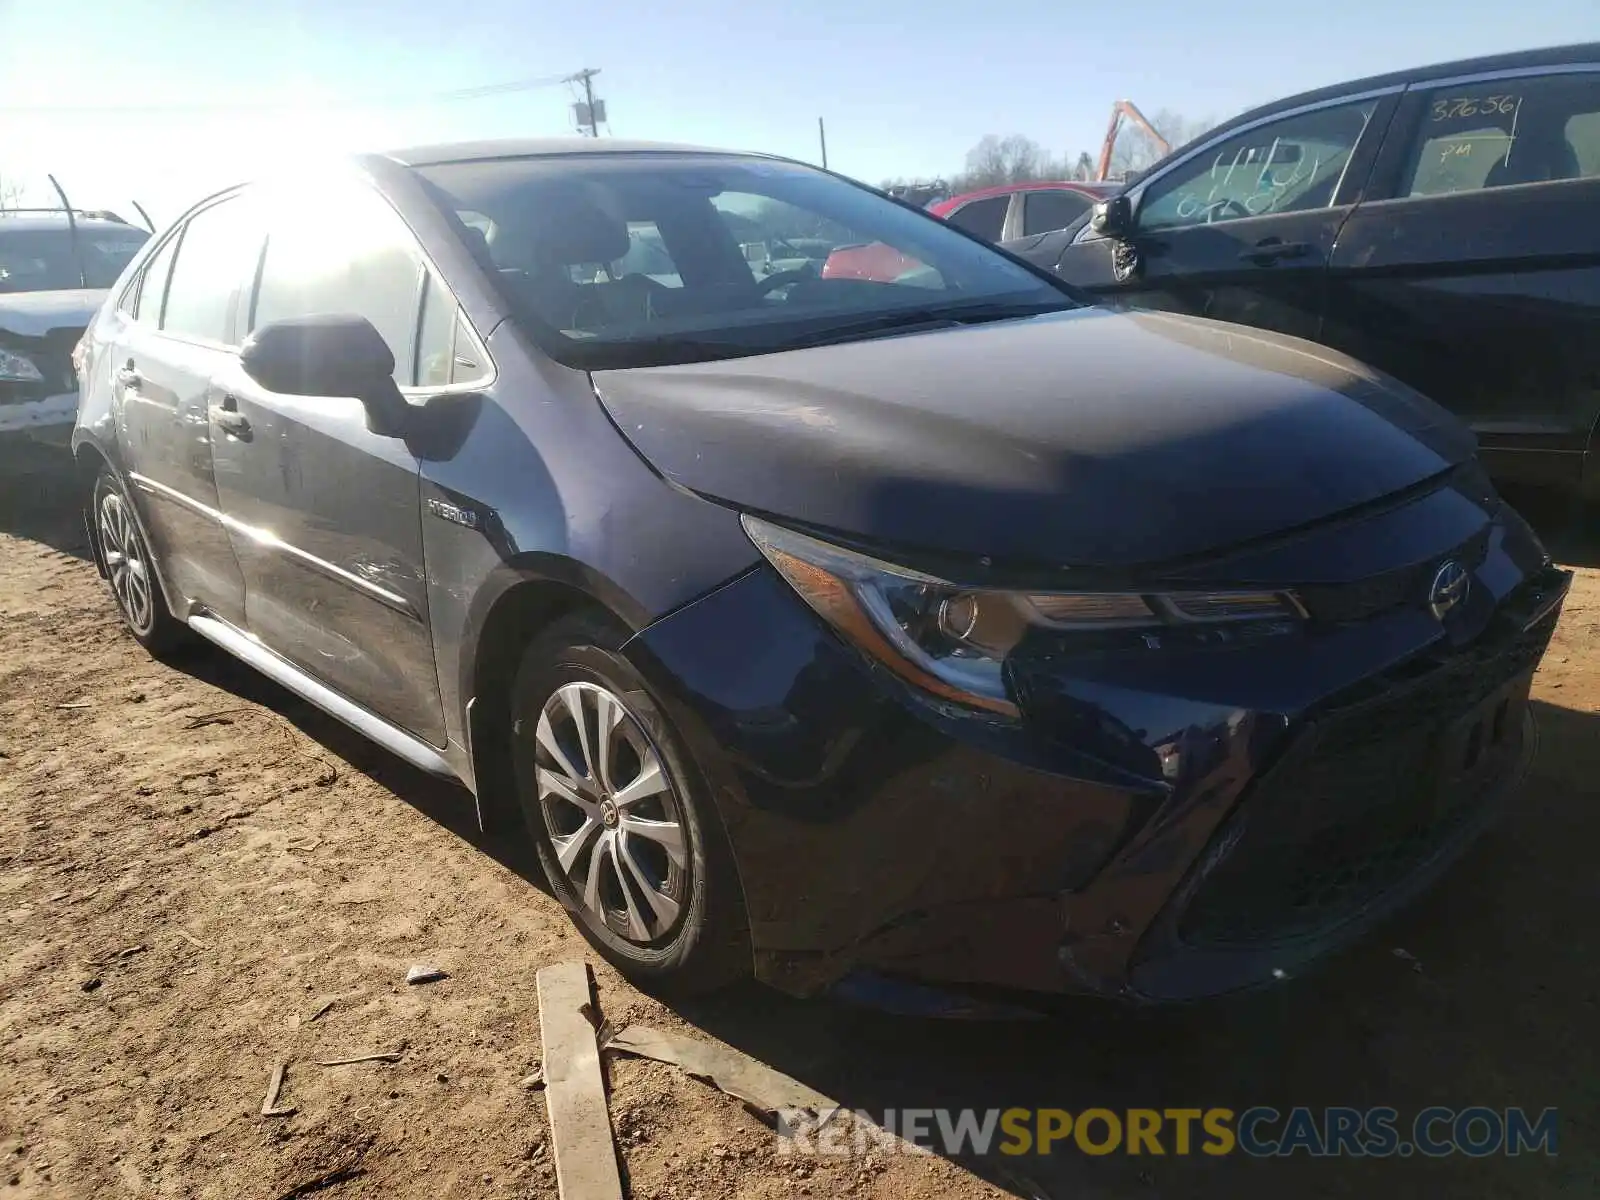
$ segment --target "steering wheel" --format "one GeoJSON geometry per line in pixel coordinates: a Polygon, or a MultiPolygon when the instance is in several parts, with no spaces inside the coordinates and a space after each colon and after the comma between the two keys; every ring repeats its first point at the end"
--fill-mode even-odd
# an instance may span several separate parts
{"type": "Polygon", "coordinates": [[[1229,197],[1216,201],[1207,208],[1206,223],[1212,223],[1219,220],[1245,218],[1253,215],[1247,207],[1237,199],[1229,197]]]}
{"type": "Polygon", "coordinates": [[[818,274],[814,266],[808,266],[780,271],[755,281],[757,291],[763,295],[779,288],[818,278],[818,274]]]}

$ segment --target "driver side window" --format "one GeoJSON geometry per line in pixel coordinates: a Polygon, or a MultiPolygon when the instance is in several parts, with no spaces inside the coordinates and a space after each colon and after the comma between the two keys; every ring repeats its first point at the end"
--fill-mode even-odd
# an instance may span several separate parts
{"type": "Polygon", "coordinates": [[[1360,102],[1317,110],[1263,125],[1217,141],[1151,184],[1143,198],[1136,221],[1141,232],[1185,227],[1330,206],[1348,161],[1378,103],[1375,98],[1360,102]]]}

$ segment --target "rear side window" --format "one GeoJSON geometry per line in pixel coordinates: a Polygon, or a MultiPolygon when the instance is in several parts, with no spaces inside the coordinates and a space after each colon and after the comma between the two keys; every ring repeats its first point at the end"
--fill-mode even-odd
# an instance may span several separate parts
{"type": "Polygon", "coordinates": [[[1066,189],[1029,191],[1023,194],[1023,235],[1041,234],[1064,228],[1073,223],[1091,206],[1092,200],[1084,194],[1066,189]]]}
{"type": "Polygon", "coordinates": [[[945,218],[948,222],[974,235],[989,241],[999,241],[1002,236],[1010,197],[1006,195],[977,200],[967,203],[945,218]]]}
{"type": "Polygon", "coordinates": [[[253,205],[241,197],[230,197],[195,214],[188,222],[176,247],[160,328],[176,336],[224,344],[232,343],[235,315],[241,294],[245,293],[262,245],[260,229],[253,217],[253,205]]]}
{"type": "Polygon", "coordinates": [[[422,259],[404,222],[376,193],[352,190],[330,200],[323,196],[318,203],[293,202],[274,208],[251,328],[288,318],[321,314],[359,315],[371,321],[394,354],[396,383],[411,387],[415,371],[419,309],[425,273],[422,259]]]}
{"type": "Polygon", "coordinates": [[[159,325],[162,313],[162,307],[173,257],[178,243],[178,236],[174,233],[154,254],[141,272],[140,281],[132,298],[130,311],[136,318],[154,325],[159,325]]]}
{"type": "Polygon", "coordinates": [[[1600,73],[1511,79],[1439,89],[1427,95],[1409,161],[1409,182],[1400,195],[1419,197],[1516,185],[1600,177],[1600,73]]]}

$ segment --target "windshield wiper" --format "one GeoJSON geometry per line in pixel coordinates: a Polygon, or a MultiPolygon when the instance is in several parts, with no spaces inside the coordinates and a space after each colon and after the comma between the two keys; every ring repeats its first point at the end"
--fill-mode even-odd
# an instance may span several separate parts
{"type": "Polygon", "coordinates": [[[1068,309],[1072,305],[1036,301],[1025,303],[1005,303],[957,304],[897,311],[862,320],[832,326],[784,340],[773,349],[795,349],[860,340],[881,334],[953,327],[1035,316],[1068,309]]]}
{"type": "Polygon", "coordinates": [[[869,339],[876,336],[925,330],[957,328],[964,325],[1035,316],[1074,308],[1071,303],[1031,302],[957,304],[899,310],[789,336],[770,336],[774,331],[757,326],[739,330],[749,338],[702,339],[670,336],[590,343],[573,342],[566,348],[571,365],[590,370],[620,369],[717,361],[869,339]]]}

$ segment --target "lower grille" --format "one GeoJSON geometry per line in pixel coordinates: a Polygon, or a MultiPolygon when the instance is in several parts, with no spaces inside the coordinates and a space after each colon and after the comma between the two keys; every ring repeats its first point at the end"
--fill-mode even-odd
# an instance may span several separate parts
{"type": "Polygon", "coordinates": [[[1266,947],[1322,935],[1358,915],[1421,868],[1468,826],[1515,769],[1520,758],[1528,684],[1554,627],[1553,615],[1527,630],[1439,662],[1424,662],[1314,717],[1282,758],[1257,782],[1213,844],[1211,867],[1194,889],[1179,919],[1178,934],[1187,945],[1266,947]]]}

